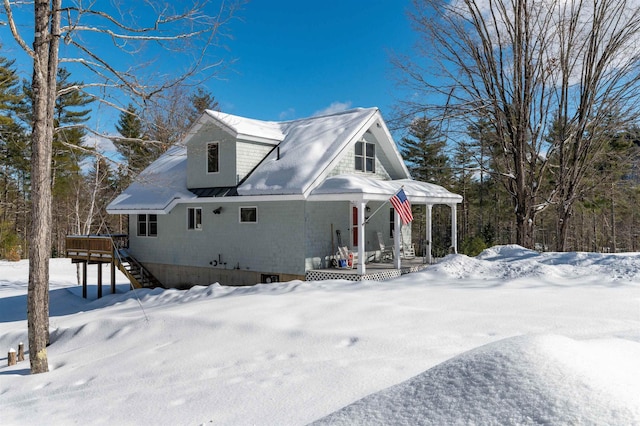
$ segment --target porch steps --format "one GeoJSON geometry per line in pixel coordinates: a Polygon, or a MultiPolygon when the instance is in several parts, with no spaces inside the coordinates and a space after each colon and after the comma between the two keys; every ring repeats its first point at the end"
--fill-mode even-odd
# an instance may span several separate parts
{"type": "Polygon", "coordinates": [[[149,288],[164,287],[156,277],[152,274],[125,249],[119,249],[115,259],[116,265],[121,272],[128,278],[131,283],[132,287],[137,289],[142,288],[149,288]]]}

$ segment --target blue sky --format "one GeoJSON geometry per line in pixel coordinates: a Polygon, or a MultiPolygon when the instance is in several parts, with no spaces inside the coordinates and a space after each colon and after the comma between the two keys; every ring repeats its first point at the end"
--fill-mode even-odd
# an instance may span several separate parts
{"type": "MultiPolygon", "coordinates": [[[[233,38],[223,40],[228,50],[219,49],[223,57],[236,60],[218,78],[207,82],[206,87],[218,100],[221,110],[233,114],[265,120],[287,120],[356,107],[378,106],[385,117],[389,117],[398,92],[392,77],[394,71],[389,58],[390,52],[406,53],[411,50],[416,36],[412,31],[406,15],[411,0],[326,0],[322,1],[280,0],[253,0],[248,2],[226,28],[233,38]]],[[[17,58],[22,77],[30,78],[30,62],[13,41],[7,26],[0,26],[0,38],[3,56],[17,58]]],[[[29,45],[32,41],[32,5],[14,9],[21,33],[29,45]]],[[[100,131],[112,132],[119,113],[102,109],[93,114],[92,119],[100,131]]],[[[72,72],[72,79],[86,81],[92,79],[72,72]]],[[[61,55],[65,53],[63,44],[61,55]]]]}
{"type": "Polygon", "coordinates": [[[269,120],[284,120],[310,116],[329,109],[378,106],[385,115],[390,113],[396,90],[392,77],[393,71],[389,58],[389,51],[408,52],[416,39],[406,16],[409,0],[326,0],[321,2],[284,0],[276,1],[256,0],[247,4],[240,14],[242,20],[234,21],[230,29],[235,39],[228,41],[231,56],[237,59],[230,72],[226,72],[224,81],[212,81],[207,85],[219,101],[223,111],[248,117],[269,120]]]}

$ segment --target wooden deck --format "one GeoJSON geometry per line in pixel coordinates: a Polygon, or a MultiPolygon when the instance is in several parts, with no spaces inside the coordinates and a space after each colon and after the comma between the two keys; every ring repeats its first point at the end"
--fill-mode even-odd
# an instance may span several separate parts
{"type": "Polygon", "coordinates": [[[115,271],[117,265],[116,254],[119,247],[125,247],[128,243],[128,235],[117,234],[119,235],[70,235],[66,237],[65,253],[67,258],[70,258],[73,263],[78,263],[82,264],[82,289],[83,298],[87,298],[87,264],[98,264],[98,278],[97,297],[102,298],[102,264],[106,263],[110,264],[111,289],[111,293],[115,294],[116,290],[115,271]]]}
{"type": "Polygon", "coordinates": [[[124,234],[115,234],[111,235],[70,235],[66,237],[66,257],[71,258],[74,263],[82,262],[97,263],[110,263],[114,259],[116,250],[128,247],[128,235],[124,234]]]}
{"type": "MultiPolygon", "coordinates": [[[[83,290],[83,297],[87,298],[87,264],[110,264],[112,293],[115,293],[115,269],[118,268],[129,280],[133,288],[145,288],[162,287],[161,283],[138,261],[128,253],[128,234],[111,234],[109,235],[70,235],[66,237],[66,257],[70,258],[72,262],[82,264],[83,290]]],[[[102,297],[102,267],[98,267],[98,298],[102,297]]]]}

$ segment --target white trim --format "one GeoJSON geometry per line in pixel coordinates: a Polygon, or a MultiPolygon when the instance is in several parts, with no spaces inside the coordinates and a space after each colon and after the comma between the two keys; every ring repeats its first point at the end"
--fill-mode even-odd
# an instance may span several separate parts
{"type": "Polygon", "coordinates": [[[179,204],[195,203],[202,204],[212,204],[249,203],[266,202],[279,201],[304,201],[303,195],[263,195],[241,196],[213,197],[203,197],[199,198],[194,195],[194,198],[183,199],[177,198],[168,203],[163,209],[108,209],[106,213],[113,214],[138,214],[147,213],[163,215],[167,214],[173,210],[179,204]]]}

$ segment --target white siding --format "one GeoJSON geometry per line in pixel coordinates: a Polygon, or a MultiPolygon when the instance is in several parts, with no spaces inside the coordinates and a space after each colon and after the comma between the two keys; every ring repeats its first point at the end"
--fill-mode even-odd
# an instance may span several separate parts
{"type": "Polygon", "coordinates": [[[270,151],[274,149],[274,145],[261,144],[253,142],[237,141],[236,146],[236,150],[237,158],[236,160],[238,177],[240,181],[259,164],[270,151]]]}
{"type": "Polygon", "coordinates": [[[346,149],[342,156],[329,174],[329,176],[358,174],[377,177],[382,180],[389,180],[391,179],[387,169],[390,163],[376,142],[376,158],[375,173],[367,173],[355,170],[355,145],[352,145],[346,149]]]}
{"type": "MultiPolygon", "coordinates": [[[[158,236],[154,238],[141,238],[135,236],[135,225],[130,228],[130,245],[132,254],[142,262],[187,266],[231,269],[304,275],[304,201],[276,202],[203,204],[194,203],[177,205],[168,215],[158,215],[158,236]],[[199,207],[203,207],[201,231],[187,230],[186,213],[187,207],[199,207]],[[258,223],[239,224],[239,206],[256,206],[258,210],[258,223]],[[213,210],[222,205],[221,214],[213,214],[213,210]],[[214,265],[221,260],[224,265],[214,265]]],[[[136,223],[132,216],[132,224],[136,223]]]]}
{"type": "Polygon", "coordinates": [[[235,140],[229,134],[214,126],[209,124],[204,127],[188,142],[187,149],[187,188],[199,188],[233,186],[236,184],[236,145],[235,140]],[[207,172],[207,142],[219,142],[219,172],[211,174],[207,172]]]}

